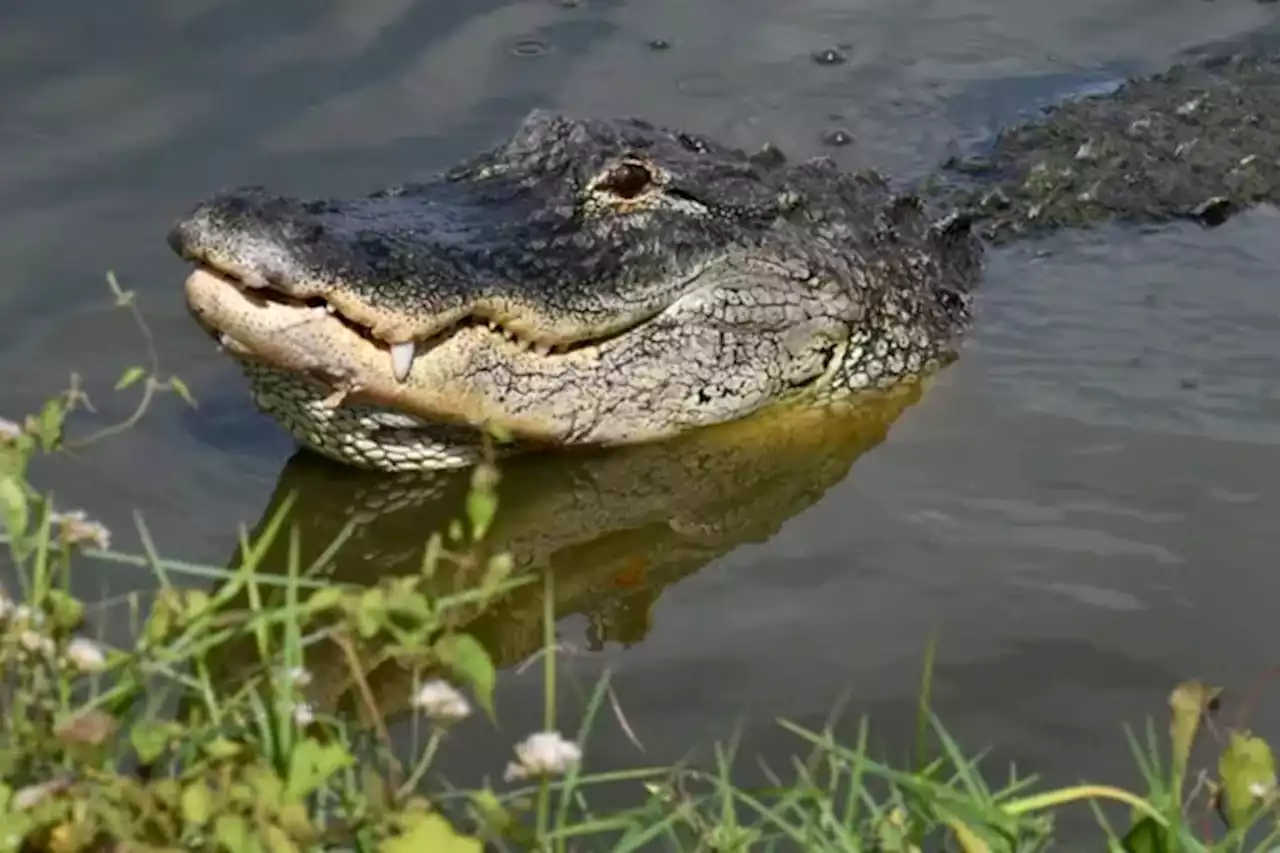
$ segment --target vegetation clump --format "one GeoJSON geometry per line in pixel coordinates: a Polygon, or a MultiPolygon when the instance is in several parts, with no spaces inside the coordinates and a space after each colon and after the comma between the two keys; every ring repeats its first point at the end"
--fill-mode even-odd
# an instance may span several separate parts
{"type": "MultiPolygon", "coordinates": [[[[511,558],[478,548],[497,512],[498,470],[489,462],[476,467],[461,516],[443,531],[424,536],[421,572],[360,586],[319,582],[301,561],[286,503],[254,539],[242,536],[238,566],[228,570],[162,560],[140,521],[141,555],[113,552],[110,531],[85,512],[64,509],[28,476],[32,460],[78,444],[66,437],[68,417],[88,400],[76,383],[23,422],[0,421],[0,511],[8,557],[0,603],[0,851],[210,851],[274,853],[309,850],[404,851],[750,850],[1003,851],[1043,850],[1054,841],[1056,811],[1073,803],[1094,808],[1107,849],[1137,852],[1272,849],[1279,837],[1275,763],[1268,743],[1238,726],[1220,731],[1213,719],[1222,691],[1191,681],[1173,690],[1168,738],[1132,739],[1147,791],[1142,794],[1100,784],[1036,790],[1035,780],[1013,778],[997,791],[930,713],[927,665],[915,758],[902,770],[871,757],[865,720],[854,743],[837,742],[833,724],[818,732],[780,721],[796,738],[797,758],[765,788],[734,785],[734,749],[717,746],[713,770],[682,766],[590,771],[588,734],[611,692],[606,677],[595,687],[577,733],[558,727],[552,576],[515,576],[511,558]],[[457,626],[516,585],[543,585],[544,726],[513,745],[502,777],[456,788],[431,773],[441,745],[461,722],[479,713],[494,718],[495,667],[484,646],[457,626]],[[152,572],[155,592],[147,601],[131,598],[130,648],[109,646],[92,629],[103,603],[88,604],[71,595],[71,575],[90,561],[138,565],[152,572]],[[394,744],[363,674],[389,661],[416,675],[409,705],[426,736],[408,752],[394,744]],[[307,652],[321,645],[336,649],[356,707],[337,707],[318,695],[307,652]],[[465,564],[479,583],[444,595],[430,583],[439,566],[465,564]],[[262,554],[282,536],[294,558],[285,577],[259,571],[262,554]],[[1192,773],[1192,745],[1205,730],[1216,740],[1218,766],[1192,773]],[[221,662],[251,648],[253,661],[228,676],[221,662]],[[607,812],[592,805],[605,786],[622,789],[607,812]]],[[[135,422],[158,392],[172,391],[195,405],[180,379],[162,379],[151,348],[151,368],[128,368],[117,385],[122,389],[142,383],[142,401],[125,425],[135,422]]],[[[110,279],[118,303],[137,313],[132,298],[110,279]]]]}

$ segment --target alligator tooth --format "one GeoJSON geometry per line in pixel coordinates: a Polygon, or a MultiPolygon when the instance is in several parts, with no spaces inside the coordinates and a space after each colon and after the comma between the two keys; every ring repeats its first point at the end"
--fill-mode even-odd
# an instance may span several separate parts
{"type": "Polygon", "coordinates": [[[516,341],[516,336],[514,332],[504,327],[502,331],[506,338],[509,340],[516,341]]]}
{"type": "Polygon", "coordinates": [[[487,323],[488,328],[493,331],[498,331],[498,324],[493,320],[488,320],[487,323]]]}
{"type": "Polygon", "coordinates": [[[238,275],[239,282],[246,287],[254,289],[265,289],[270,286],[265,276],[260,273],[252,271],[247,271],[238,275]]]}
{"type": "Polygon", "coordinates": [[[398,382],[404,382],[407,378],[412,367],[415,351],[415,345],[413,341],[390,345],[390,350],[393,374],[398,382]]]}
{"type": "Polygon", "coordinates": [[[534,351],[541,356],[545,356],[549,355],[551,351],[551,347],[549,344],[541,343],[535,343],[533,347],[534,351]]]}
{"type": "Polygon", "coordinates": [[[336,306],[330,303],[325,303],[325,310],[330,314],[336,314],[337,310],[336,306]]]}

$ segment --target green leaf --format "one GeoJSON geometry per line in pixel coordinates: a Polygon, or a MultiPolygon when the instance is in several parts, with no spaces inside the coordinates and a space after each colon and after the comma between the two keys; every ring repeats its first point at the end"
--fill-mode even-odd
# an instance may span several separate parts
{"type": "Polygon", "coordinates": [[[246,818],[237,814],[224,814],[217,817],[214,824],[214,835],[218,843],[229,853],[247,853],[252,849],[256,849],[257,845],[253,843],[250,826],[246,818]]]}
{"type": "Polygon", "coordinates": [[[496,441],[501,444],[510,443],[514,437],[511,431],[504,426],[493,422],[489,422],[485,424],[485,431],[496,441]]]}
{"type": "Polygon", "coordinates": [[[877,838],[882,849],[907,853],[920,853],[920,849],[912,839],[913,829],[910,824],[906,811],[900,806],[896,806],[878,818],[874,826],[877,838]]]}
{"type": "Polygon", "coordinates": [[[443,538],[440,532],[436,531],[431,534],[425,547],[421,567],[421,575],[425,578],[433,577],[443,555],[443,538]]]}
{"type": "Polygon", "coordinates": [[[322,744],[312,738],[308,738],[297,744],[291,755],[285,794],[287,799],[296,801],[313,793],[325,784],[331,776],[354,763],[354,757],[338,743],[322,744]]]}
{"type": "Polygon", "coordinates": [[[361,637],[367,639],[376,635],[383,625],[385,614],[385,594],[383,589],[374,587],[361,595],[356,616],[356,628],[361,637]]]}
{"type": "Polygon", "coordinates": [[[176,811],[181,797],[181,784],[176,778],[161,778],[151,786],[152,798],[167,811],[176,811]]]}
{"type": "Polygon", "coordinates": [[[200,589],[190,589],[185,591],[183,604],[184,618],[189,621],[194,620],[205,614],[211,604],[212,598],[207,591],[200,589]]]}
{"type": "Polygon", "coordinates": [[[470,794],[471,803],[485,831],[493,837],[506,837],[517,818],[505,806],[491,788],[487,787],[470,794]]]}
{"type": "Polygon", "coordinates": [[[60,442],[67,413],[66,404],[60,399],[55,398],[46,402],[36,422],[36,432],[43,451],[47,453],[54,449],[60,442]]]}
{"type": "Polygon", "coordinates": [[[216,738],[203,745],[202,750],[207,757],[214,761],[225,761],[240,755],[243,751],[243,745],[227,738],[216,738]]]}
{"type": "Polygon", "coordinates": [[[154,645],[163,643],[171,637],[178,629],[187,627],[187,618],[185,614],[187,605],[183,592],[177,588],[166,586],[156,594],[150,613],[143,628],[142,635],[147,645],[154,645]]]}
{"type": "Polygon", "coordinates": [[[275,822],[293,838],[301,839],[313,836],[316,831],[308,812],[307,805],[302,802],[288,802],[281,805],[275,815],[275,822]]]}
{"type": "Polygon", "coordinates": [[[7,434],[0,442],[0,477],[9,476],[20,478],[24,477],[27,465],[36,447],[36,441],[25,429],[15,438],[10,440],[7,434]]]}
{"type": "Polygon", "coordinates": [[[1219,769],[1226,797],[1225,810],[1229,825],[1234,829],[1248,824],[1257,803],[1274,792],[1277,782],[1274,756],[1269,746],[1263,739],[1233,731],[1230,735],[1230,740],[1219,761],[1219,769]]]}
{"type": "Polygon", "coordinates": [[[1177,685],[1170,695],[1169,700],[1171,711],[1170,733],[1172,748],[1172,773],[1173,801],[1181,802],[1181,791],[1190,754],[1204,712],[1210,708],[1221,693],[1221,688],[1208,686],[1196,680],[1190,680],[1177,685]]]}
{"type": "Polygon", "coordinates": [[[269,825],[262,830],[267,853],[298,853],[301,849],[285,830],[275,825],[269,825]]]}
{"type": "Polygon", "coordinates": [[[28,502],[26,493],[16,478],[10,475],[0,475],[0,508],[8,534],[12,540],[20,539],[27,531],[30,519],[28,502]]]}
{"type": "Polygon", "coordinates": [[[169,385],[174,391],[190,408],[194,409],[198,408],[197,402],[184,381],[180,378],[176,376],[171,376],[168,381],[169,385]]]}
{"type": "Polygon", "coordinates": [[[171,742],[183,733],[182,725],[174,722],[163,723],[143,722],[132,727],[130,734],[130,741],[142,764],[150,764],[156,761],[166,750],[171,742]]]}
{"type": "Polygon", "coordinates": [[[36,817],[27,813],[20,812],[3,814],[3,829],[0,833],[0,853],[16,853],[29,847],[29,834],[36,824],[36,817]]]}
{"type": "Polygon", "coordinates": [[[383,842],[379,849],[383,853],[421,853],[426,850],[435,853],[482,853],[483,847],[478,839],[459,834],[445,818],[435,813],[417,813],[405,818],[401,834],[383,842]]]}
{"type": "Polygon", "coordinates": [[[143,628],[142,637],[146,644],[150,645],[162,643],[167,639],[174,626],[174,614],[172,609],[165,606],[162,601],[154,606],[143,628]]]}
{"type": "Polygon", "coordinates": [[[278,809],[283,802],[284,784],[274,768],[265,761],[261,761],[245,768],[243,772],[245,782],[253,792],[253,798],[260,806],[274,811],[278,809]]]}
{"type": "Polygon", "coordinates": [[[70,631],[80,626],[83,620],[85,605],[65,591],[60,589],[50,589],[46,595],[45,606],[55,626],[65,631],[70,631]]]}
{"type": "Polygon", "coordinates": [[[387,615],[396,617],[396,621],[401,623],[408,622],[418,625],[427,625],[433,627],[436,623],[436,614],[431,600],[423,593],[414,587],[420,582],[416,576],[410,575],[402,579],[408,583],[401,584],[397,583],[392,586],[391,594],[387,599],[387,615]]]}
{"type": "Polygon", "coordinates": [[[468,493],[466,501],[466,511],[471,527],[472,541],[479,541],[483,539],[491,524],[497,509],[497,499],[493,492],[473,490],[468,493]]]}
{"type": "Polygon", "coordinates": [[[312,613],[319,613],[339,607],[343,602],[347,592],[339,587],[324,587],[309,595],[305,601],[305,608],[312,613]]]}
{"type": "Polygon", "coordinates": [[[473,471],[470,486],[466,501],[466,512],[471,525],[472,541],[482,540],[489,528],[496,513],[498,503],[496,489],[499,478],[498,471],[492,464],[479,464],[473,471]]]}
{"type": "Polygon", "coordinates": [[[467,681],[479,702],[490,717],[494,716],[493,699],[496,682],[496,669],[486,649],[470,634],[456,633],[445,636],[436,643],[435,650],[441,661],[457,675],[467,681]]]}
{"type": "Polygon", "coordinates": [[[952,831],[963,853],[991,853],[989,845],[965,822],[955,817],[947,817],[945,821],[952,831]]]}
{"type": "Polygon", "coordinates": [[[213,808],[212,793],[206,783],[200,779],[189,784],[183,789],[180,799],[180,810],[184,823],[192,824],[196,826],[203,826],[211,819],[213,808]]]}
{"type": "Polygon", "coordinates": [[[1122,841],[1122,846],[1126,853],[1169,853],[1168,838],[1168,831],[1156,823],[1154,819],[1149,817],[1144,817],[1131,828],[1122,841]]]}
{"type": "Polygon", "coordinates": [[[137,366],[132,366],[123,371],[115,386],[115,390],[119,391],[126,389],[134,384],[139,380],[146,376],[146,371],[143,367],[137,366]]]}

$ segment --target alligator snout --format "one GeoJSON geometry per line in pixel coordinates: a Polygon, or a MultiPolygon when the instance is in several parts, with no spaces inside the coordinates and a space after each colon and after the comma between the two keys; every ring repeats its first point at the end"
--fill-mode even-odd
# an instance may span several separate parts
{"type": "Polygon", "coordinates": [[[255,187],[215,196],[201,203],[171,229],[167,239],[169,246],[183,259],[209,267],[251,288],[273,287],[283,294],[296,295],[297,283],[306,281],[308,273],[298,256],[298,249],[314,251],[324,238],[324,229],[317,223],[307,225],[298,205],[290,205],[288,200],[255,187]]]}

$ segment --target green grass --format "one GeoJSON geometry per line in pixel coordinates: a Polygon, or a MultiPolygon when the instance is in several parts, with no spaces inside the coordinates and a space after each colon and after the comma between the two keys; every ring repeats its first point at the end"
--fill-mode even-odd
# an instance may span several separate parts
{"type": "Polygon", "coordinates": [[[303,565],[287,502],[253,540],[242,533],[240,558],[233,570],[161,559],[140,520],[141,554],[112,552],[109,531],[83,513],[65,510],[27,476],[33,458],[102,440],[135,424],[158,394],[172,392],[195,405],[180,379],[164,377],[133,297],[109,278],[116,303],[133,312],[146,339],[149,365],[125,369],[116,390],[142,389],[138,408],[122,423],[76,441],[66,434],[76,411],[90,404],[78,382],[22,422],[0,421],[0,515],[13,585],[0,604],[0,851],[226,850],[271,853],[317,849],[409,851],[602,850],[1034,851],[1058,841],[1055,818],[1067,807],[1093,809],[1099,830],[1090,848],[1134,852],[1272,850],[1278,838],[1274,761],[1266,740],[1214,721],[1221,691],[1191,681],[1171,693],[1166,734],[1151,724],[1130,742],[1143,784],[1141,792],[1088,783],[1055,788],[1005,774],[996,788],[982,762],[955,743],[930,710],[931,654],[925,665],[913,760],[897,767],[873,757],[867,720],[850,743],[837,740],[833,722],[817,732],[778,720],[795,741],[789,766],[768,768],[766,785],[736,785],[737,744],[715,745],[712,770],[685,765],[589,772],[592,729],[613,704],[607,676],[594,686],[578,731],[561,731],[557,690],[553,576],[515,577],[507,555],[481,557],[479,546],[496,513],[498,470],[491,462],[476,467],[462,517],[424,540],[420,573],[351,587],[309,580],[341,543],[341,533],[312,565],[303,565]],[[496,673],[485,647],[457,627],[516,584],[543,583],[543,733],[511,747],[511,764],[503,777],[455,788],[432,772],[441,747],[464,716],[494,713],[496,673]],[[134,616],[132,649],[113,649],[83,634],[94,608],[70,594],[70,576],[91,562],[141,565],[154,576],[154,596],[122,602],[134,616]],[[408,753],[395,745],[364,674],[390,661],[415,675],[414,726],[425,734],[408,753]],[[335,649],[355,706],[339,709],[309,699],[308,652],[335,649]],[[445,595],[431,593],[433,574],[452,563],[482,569],[477,587],[445,595]],[[292,559],[284,577],[259,571],[263,555],[284,536],[292,559]],[[1191,757],[1197,741],[1212,749],[1217,765],[1193,770],[1191,757]]]}

